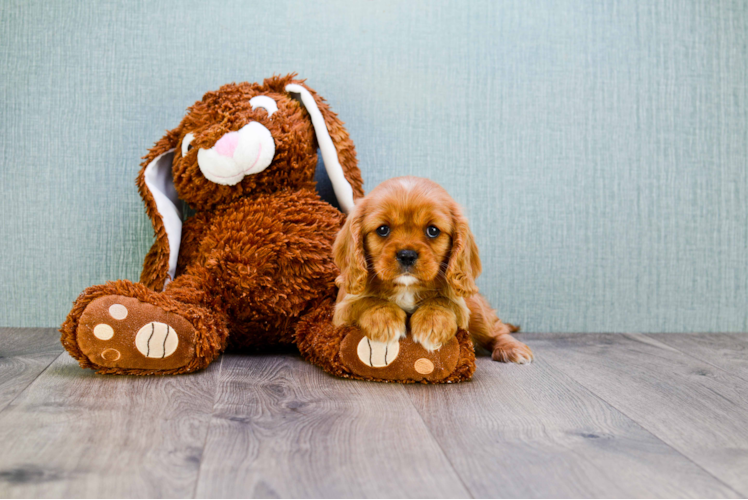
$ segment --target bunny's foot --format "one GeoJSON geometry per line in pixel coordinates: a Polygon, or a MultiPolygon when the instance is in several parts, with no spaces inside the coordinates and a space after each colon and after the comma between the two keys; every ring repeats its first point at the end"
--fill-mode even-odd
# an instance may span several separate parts
{"type": "Polygon", "coordinates": [[[297,344],[303,356],[332,374],[341,377],[386,382],[413,383],[450,383],[470,380],[475,369],[475,355],[472,342],[467,331],[458,329],[457,334],[434,351],[428,351],[419,343],[414,342],[410,334],[404,338],[383,342],[374,341],[367,337],[361,329],[351,326],[335,327],[332,323],[332,311],[335,304],[331,302],[322,305],[315,311],[304,318],[297,327],[297,344]]]}
{"type": "Polygon", "coordinates": [[[211,328],[206,328],[205,321],[209,316],[204,309],[180,303],[149,290],[141,285],[121,281],[88,289],[79,299],[63,327],[63,343],[70,353],[79,360],[82,366],[93,368],[102,373],[140,374],[177,373],[189,372],[206,366],[222,349],[225,344],[225,338],[211,338],[211,328]],[[117,287],[119,293],[106,293],[106,287],[117,287]]]}
{"type": "Polygon", "coordinates": [[[410,335],[404,338],[387,343],[374,341],[365,336],[362,331],[354,329],[345,336],[340,347],[340,362],[358,377],[375,380],[399,382],[415,382],[434,383],[452,381],[450,377],[456,370],[461,354],[460,337],[468,335],[465,331],[461,331],[435,351],[428,351],[421,344],[414,341],[410,335]]]}
{"type": "Polygon", "coordinates": [[[104,367],[152,370],[166,370],[184,367],[195,355],[195,329],[186,319],[177,314],[167,312],[156,306],[141,302],[134,298],[117,295],[107,295],[94,300],[85,309],[79,321],[77,340],[81,351],[93,362],[104,367]]]}

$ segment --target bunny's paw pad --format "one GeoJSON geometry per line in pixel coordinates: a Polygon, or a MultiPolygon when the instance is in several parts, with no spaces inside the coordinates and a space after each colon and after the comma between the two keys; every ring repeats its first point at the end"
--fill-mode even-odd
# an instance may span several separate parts
{"type": "Polygon", "coordinates": [[[108,295],[93,300],[85,309],[80,319],[77,332],[78,346],[91,362],[102,367],[131,369],[158,370],[174,369],[187,365],[195,356],[195,330],[188,320],[177,314],[165,311],[158,307],[133,298],[119,295],[108,295]]]}

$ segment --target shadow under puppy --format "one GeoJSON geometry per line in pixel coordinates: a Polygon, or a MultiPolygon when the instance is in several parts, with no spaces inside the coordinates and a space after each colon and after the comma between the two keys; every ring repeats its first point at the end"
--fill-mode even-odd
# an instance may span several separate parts
{"type": "Polygon", "coordinates": [[[371,341],[390,342],[405,337],[409,323],[412,339],[429,351],[437,350],[456,334],[458,327],[469,331],[473,341],[490,351],[494,360],[503,362],[528,363],[534,359],[531,349],[511,336],[518,328],[501,321],[484,297],[478,291],[475,281],[481,271],[478,248],[460,207],[441,186],[427,179],[409,176],[386,180],[357,203],[337,237],[333,247],[334,259],[341,271],[336,283],[340,286],[333,321],[336,326],[352,325],[360,327],[371,341]]]}

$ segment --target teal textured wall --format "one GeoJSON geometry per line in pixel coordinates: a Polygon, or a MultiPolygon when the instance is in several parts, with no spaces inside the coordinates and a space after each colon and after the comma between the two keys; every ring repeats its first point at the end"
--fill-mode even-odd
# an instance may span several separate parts
{"type": "Polygon", "coordinates": [[[136,279],[153,234],[133,183],[142,154],[206,91],[230,81],[256,81],[275,73],[300,72],[346,121],[357,148],[368,190],[386,178],[406,174],[428,176],[443,184],[467,209],[482,252],[485,271],[478,284],[505,318],[533,331],[747,331],[748,323],[748,2],[715,0],[589,1],[560,0],[377,2],[196,1],[79,3],[3,0],[0,13],[0,326],[51,326],[60,324],[82,288],[116,278],[136,279]]]}

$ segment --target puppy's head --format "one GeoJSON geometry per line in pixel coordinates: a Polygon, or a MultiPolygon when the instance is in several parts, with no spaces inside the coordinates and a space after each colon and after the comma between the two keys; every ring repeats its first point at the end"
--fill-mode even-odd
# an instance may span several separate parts
{"type": "Polygon", "coordinates": [[[438,184],[426,179],[414,177],[400,177],[383,182],[356,205],[338,236],[334,246],[335,261],[341,270],[341,280],[348,293],[356,294],[364,292],[367,285],[378,281],[390,286],[415,286],[426,288],[448,287],[458,296],[470,296],[477,292],[474,279],[480,274],[481,266],[473,236],[458,204],[438,184]]]}

